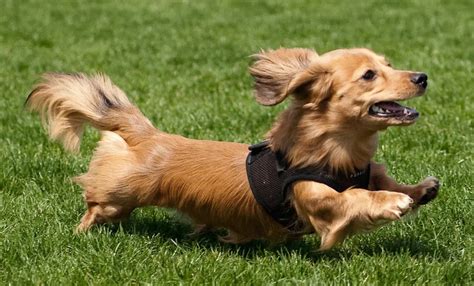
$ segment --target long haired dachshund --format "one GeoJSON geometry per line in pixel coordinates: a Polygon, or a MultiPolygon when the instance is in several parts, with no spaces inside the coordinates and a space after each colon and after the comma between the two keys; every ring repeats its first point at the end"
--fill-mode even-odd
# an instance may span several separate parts
{"type": "Polygon", "coordinates": [[[325,250],[344,240],[348,235],[364,230],[369,230],[391,221],[397,220],[412,210],[434,198],[439,190],[439,181],[431,176],[416,185],[402,185],[386,175],[384,166],[371,161],[377,148],[377,132],[392,126],[405,126],[414,123],[418,116],[417,112],[396,102],[422,95],[427,87],[427,74],[394,69],[385,58],[367,49],[339,49],[320,55],[310,49],[282,49],[265,51],[254,56],[250,72],[255,80],[255,96],[258,103],[269,106],[278,104],[291,95],[292,103],[278,118],[266,136],[266,148],[279,155],[289,168],[323,168],[329,174],[348,174],[369,169],[368,187],[349,187],[344,190],[336,190],[323,182],[302,179],[291,182],[285,200],[289,209],[294,209],[300,228],[296,233],[278,221],[257,201],[249,183],[247,168],[249,151],[247,144],[189,139],[160,131],[128,100],[127,95],[104,75],[87,76],[83,74],[45,74],[42,81],[32,91],[26,103],[31,109],[39,112],[51,138],[61,141],[67,150],[78,151],[85,123],[101,131],[101,138],[91,160],[88,172],[74,179],[83,187],[87,210],[77,227],[78,232],[85,231],[95,224],[118,221],[127,217],[136,208],[150,205],[173,208],[189,216],[195,224],[197,233],[219,228],[227,228],[228,234],[219,238],[224,242],[241,243],[256,239],[279,241],[316,231],[321,237],[320,249],[325,250]]]}

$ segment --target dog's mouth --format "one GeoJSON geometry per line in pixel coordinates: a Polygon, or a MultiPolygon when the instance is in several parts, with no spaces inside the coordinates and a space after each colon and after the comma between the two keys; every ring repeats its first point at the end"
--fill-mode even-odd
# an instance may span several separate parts
{"type": "Polygon", "coordinates": [[[394,101],[383,101],[374,104],[370,107],[369,111],[369,115],[380,118],[392,118],[403,121],[412,121],[418,118],[419,114],[415,109],[401,105],[394,101]]]}

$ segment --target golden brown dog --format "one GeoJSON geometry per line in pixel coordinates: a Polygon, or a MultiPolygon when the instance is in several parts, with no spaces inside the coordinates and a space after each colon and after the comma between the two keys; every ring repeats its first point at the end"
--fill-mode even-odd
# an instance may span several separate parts
{"type": "MultiPolygon", "coordinates": [[[[416,120],[418,112],[394,102],[422,95],[427,87],[427,75],[420,73],[393,69],[384,57],[366,49],[340,49],[321,55],[310,49],[278,49],[257,54],[250,71],[255,80],[256,100],[263,105],[276,105],[292,94],[292,103],[279,117],[267,136],[272,150],[282,152],[291,166],[325,166],[336,172],[352,172],[371,164],[369,189],[350,188],[343,192],[337,192],[326,185],[310,181],[299,181],[293,184],[290,199],[307,232],[316,231],[321,237],[321,249],[328,249],[352,233],[372,229],[387,222],[397,220],[413,208],[436,197],[439,186],[437,179],[430,176],[417,185],[401,185],[386,175],[384,166],[371,161],[377,147],[377,132],[390,126],[409,125],[416,120]]],[[[88,208],[76,231],[85,231],[94,224],[115,221],[125,218],[137,207],[152,205],[174,208],[190,216],[196,225],[197,232],[218,228],[228,229],[228,235],[219,239],[226,242],[241,243],[256,239],[279,241],[292,236],[291,232],[272,219],[256,201],[249,187],[245,164],[248,148],[246,144],[189,139],[157,130],[127,98],[125,94],[104,75],[88,76],[81,74],[46,74],[29,96],[27,103],[30,108],[40,112],[52,138],[62,141],[67,150],[78,151],[84,124],[88,123],[100,130],[102,137],[94,154],[88,172],[75,180],[85,189],[84,196],[88,208]]]]}

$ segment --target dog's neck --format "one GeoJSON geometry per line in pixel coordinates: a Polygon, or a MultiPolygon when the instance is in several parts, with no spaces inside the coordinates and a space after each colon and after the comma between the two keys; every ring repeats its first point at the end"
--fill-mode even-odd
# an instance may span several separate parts
{"type": "Polygon", "coordinates": [[[282,152],[291,166],[302,167],[313,165],[327,167],[334,172],[352,173],[366,168],[374,154],[377,148],[377,133],[373,131],[361,130],[354,127],[354,124],[341,122],[335,123],[334,119],[330,121],[327,114],[311,110],[305,110],[302,106],[294,105],[281,114],[279,119],[267,135],[272,150],[282,152]]]}

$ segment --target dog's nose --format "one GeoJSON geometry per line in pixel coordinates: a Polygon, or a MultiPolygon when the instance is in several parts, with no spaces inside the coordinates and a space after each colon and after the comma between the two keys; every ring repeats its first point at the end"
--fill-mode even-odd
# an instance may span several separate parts
{"type": "Polygon", "coordinates": [[[426,88],[428,84],[427,82],[428,78],[428,76],[424,73],[416,73],[412,75],[410,80],[415,84],[416,84],[424,88],[426,88]]]}

